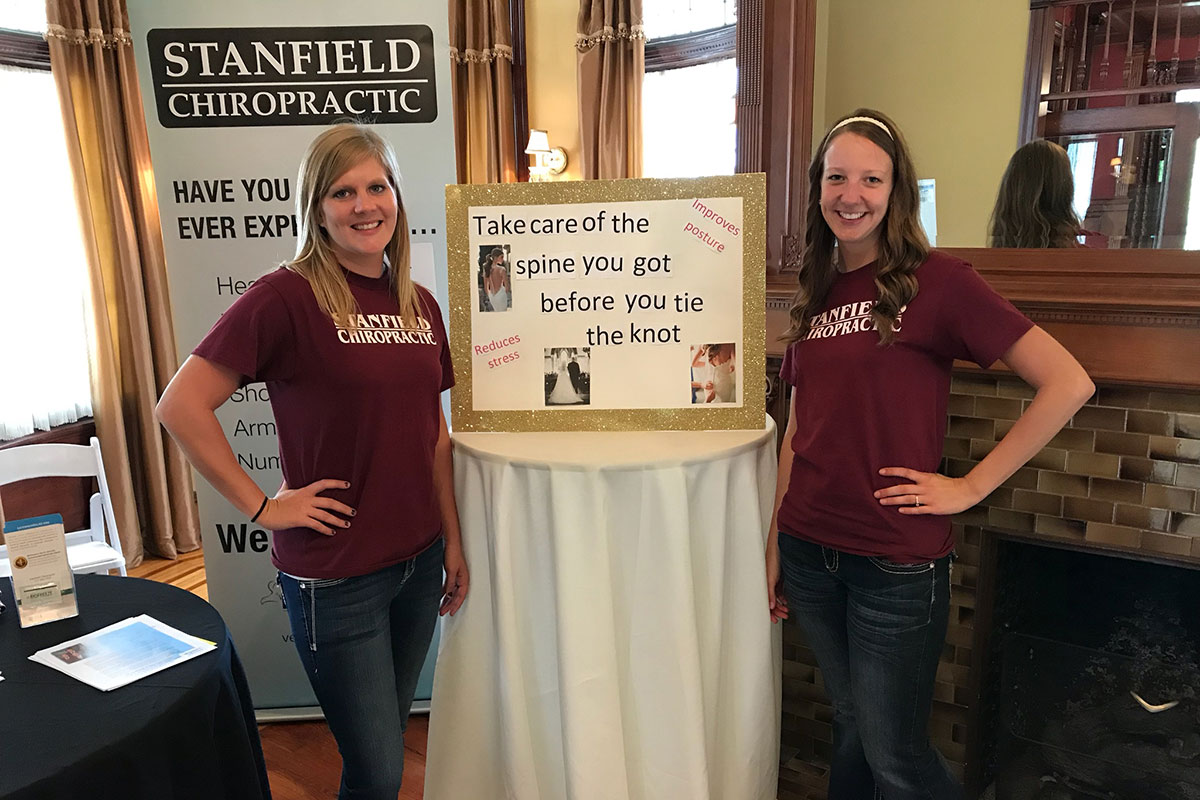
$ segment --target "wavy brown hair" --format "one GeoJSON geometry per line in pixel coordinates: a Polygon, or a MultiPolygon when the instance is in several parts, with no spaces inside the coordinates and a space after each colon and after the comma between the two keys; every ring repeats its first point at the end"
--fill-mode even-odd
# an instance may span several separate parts
{"type": "Polygon", "coordinates": [[[1064,248],[1076,246],[1082,227],[1073,207],[1074,186],[1069,157],[1061,146],[1045,140],[1035,140],[1024,145],[1013,154],[1003,176],[990,223],[991,247],[1036,248],[1064,248]]]}
{"type": "Polygon", "coordinates": [[[485,279],[489,277],[496,263],[497,257],[504,256],[504,250],[499,247],[493,247],[491,251],[485,256],[482,262],[484,269],[484,275],[485,279]]]}
{"type": "Polygon", "coordinates": [[[809,167],[809,198],[806,219],[805,244],[799,269],[799,286],[790,311],[791,325],[780,338],[788,344],[803,339],[810,331],[812,318],[822,310],[837,273],[834,261],[836,239],[821,213],[821,193],[825,156],[832,141],[848,132],[862,136],[884,151],[892,161],[892,186],[886,214],[880,225],[879,259],[875,277],[877,300],[871,312],[882,345],[890,344],[895,334],[895,324],[902,310],[917,294],[919,287],[915,272],[928,255],[930,247],[919,221],[919,194],[915,168],[908,148],[898,128],[888,117],[873,109],[860,108],[838,120],[826,134],[809,167]],[[858,121],[841,124],[850,117],[868,117],[886,126],[886,132],[872,122],[858,121]]]}
{"type": "Polygon", "coordinates": [[[410,241],[407,217],[399,186],[400,174],[396,155],[391,145],[368,126],[355,123],[340,123],[327,128],[312,141],[299,166],[296,203],[298,226],[296,256],[282,265],[307,279],[320,308],[338,324],[354,328],[359,308],[350,290],[326,232],[320,223],[320,211],[322,200],[334,182],[348,170],[367,160],[374,159],[383,167],[397,200],[396,228],[384,251],[390,290],[398,301],[401,317],[406,325],[412,325],[424,315],[410,271],[410,241]]]}

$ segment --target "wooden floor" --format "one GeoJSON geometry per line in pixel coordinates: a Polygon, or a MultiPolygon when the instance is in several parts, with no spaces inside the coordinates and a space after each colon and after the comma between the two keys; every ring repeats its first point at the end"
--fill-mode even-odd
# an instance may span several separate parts
{"type": "MultiPolygon", "coordinates": [[[[334,741],[323,721],[261,724],[259,729],[272,792],[273,800],[329,800],[336,797],[340,782],[341,760],[334,741]]],[[[208,600],[208,593],[202,551],[183,554],[174,561],[148,556],[139,567],[128,570],[128,575],[172,584],[208,600]]],[[[406,733],[404,781],[398,800],[420,800],[423,795],[428,718],[424,716],[412,716],[406,733]]]]}
{"type": "Polygon", "coordinates": [[[197,550],[180,556],[175,560],[168,560],[149,555],[137,567],[126,570],[129,576],[143,578],[173,585],[191,592],[207,600],[208,592],[202,550],[197,550]]]}
{"type": "MultiPolygon", "coordinates": [[[[336,797],[340,781],[341,761],[333,739],[324,721],[316,722],[291,722],[264,724],[259,727],[272,793],[274,800],[328,800],[336,797]]],[[[421,800],[423,795],[426,746],[428,723],[427,716],[414,716],[410,718],[405,737],[405,762],[403,786],[398,796],[399,800],[421,800]]]]}

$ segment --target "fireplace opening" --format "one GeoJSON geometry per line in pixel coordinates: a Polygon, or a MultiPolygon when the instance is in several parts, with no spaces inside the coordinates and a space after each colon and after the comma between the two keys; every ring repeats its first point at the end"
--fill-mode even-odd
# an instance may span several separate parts
{"type": "Polygon", "coordinates": [[[979,742],[984,799],[1014,800],[1200,800],[1200,570],[1003,539],[997,541],[991,636],[982,675],[979,742]]]}

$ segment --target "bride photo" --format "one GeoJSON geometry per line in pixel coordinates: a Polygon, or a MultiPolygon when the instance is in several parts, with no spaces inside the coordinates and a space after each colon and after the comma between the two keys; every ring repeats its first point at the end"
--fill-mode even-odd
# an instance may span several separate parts
{"type": "Polygon", "coordinates": [[[511,304],[511,285],[507,268],[509,245],[497,246],[499,245],[480,245],[477,279],[479,298],[479,311],[484,312],[496,312],[507,311],[511,304]]]}
{"type": "Polygon", "coordinates": [[[590,348],[584,347],[545,348],[544,384],[545,402],[546,406],[569,405],[588,405],[590,397],[590,348]]]}

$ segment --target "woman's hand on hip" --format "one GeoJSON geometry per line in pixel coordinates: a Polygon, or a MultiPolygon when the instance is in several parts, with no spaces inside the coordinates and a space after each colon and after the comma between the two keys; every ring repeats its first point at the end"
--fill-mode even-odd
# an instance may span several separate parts
{"type": "Polygon", "coordinates": [[[349,489],[350,483],[343,480],[326,479],[317,481],[298,489],[291,489],[284,483],[274,498],[270,498],[256,523],[269,530],[305,527],[326,535],[334,535],[337,531],[351,527],[350,518],[356,515],[356,510],[345,504],[319,494],[330,489],[349,489]]]}
{"type": "Polygon", "coordinates": [[[947,515],[961,512],[977,504],[984,498],[967,478],[951,478],[940,474],[923,472],[903,467],[888,467],[880,470],[879,474],[888,477],[902,478],[905,482],[876,491],[874,496],[882,506],[896,506],[901,514],[911,515],[920,514],[947,515]]]}
{"type": "Polygon", "coordinates": [[[445,580],[443,588],[443,596],[439,610],[439,615],[454,615],[464,602],[469,586],[469,573],[460,542],[447,542],[445,546],[444,562],[445,580]]]}

